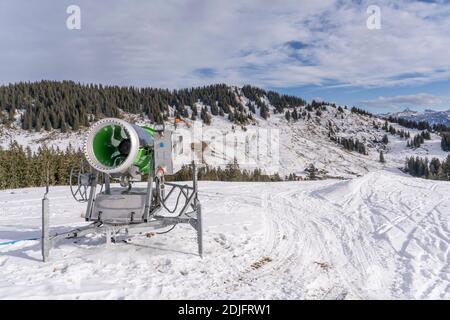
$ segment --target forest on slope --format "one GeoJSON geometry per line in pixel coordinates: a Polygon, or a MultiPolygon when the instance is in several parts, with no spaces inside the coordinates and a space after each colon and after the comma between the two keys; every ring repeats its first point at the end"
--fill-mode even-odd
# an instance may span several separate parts
{"type": "Polygon", "coordinates": [[[185,118],[189,117],[193,120],[201,118],[206,124],[210,123],[211,115],[227,117],[233,123],[246,124],[258,111],[262,118],[267,118],[269,113],[269,107],[268,103],[274,107],[274,112],[282,112],[286,108],[302,106],[306,104],[305,100],[297,97],[280,94],[247,85],[240,89],[222,84],[211,85],[202,87],[176,90],[149,88],[106,86],[99,84],[82,84],[69,81],[41,81],[39,82],[23,82],[0,86],[0,123],[7,124],[14,122],[19,110],[22,129],[36,131],[58,129],[64,132],[78,129],[104,117],[119,117],[121,111],[146,117],[153,122],[160,123],[168,119],[172,110],[172,115],[185,118]],[[241,96],[247,98],[247,104],[242,103],[241,96]],[[196,107],[200,101],[201,111],[196,107]]]}
{"type": "MultiPolygon", "coordinates": [[[[71,146],[64,150],[47,146],[39,147],[36,152],[32,152],[29,146],[24,148],[15,141],[10,144],[8,149],[0,149],[0,190],[30,187],[36,187],[48,185],[68,185],[70,182],[70,175],[72,167],[78,172],[83,162],[87,171],[87,165],[82,151],[71,146]]],[[[198,178],[201,180],[218,181],[251,181],[258,182],[281,181],[282,179],[278,174],[268,175],[261,169],[257,168],[250,170],[241,169],[236,160],[227,164],[225,168],[206,166],[200,168],[198,172],[198,178]]],[[[192,170],[190,166],[184,166],[175,174],[165,178],[169,181],[189,181],[192,177],[192,170]]],[[[73,183],[77,183],[76,176],[73,183]]],[[[289,180],[290,176],[284,179],[289,180]]],[[[148,178],[144,177],[144,181],[148,178]]]]}

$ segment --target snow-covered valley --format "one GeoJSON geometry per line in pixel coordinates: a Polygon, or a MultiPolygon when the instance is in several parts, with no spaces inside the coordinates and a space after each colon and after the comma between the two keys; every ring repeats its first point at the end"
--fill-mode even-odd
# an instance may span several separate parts
{"type": "MultiPolygon", "coordinates": [[[[168,234],[148,236],[136,236],[125,242],[107,245],[102,235],[88,237],[83,240],[61,242],[51,251],[51,262],[41,263],[39,240],[30,240],[0,246],[0,299],[16,298],[125,299],[225,298],[284,299],[450,299],[450,184],[409,177],[393,169],[372,172],[360,178],[340,181],[333,180],[300,182],[254,183],[200,182],[200,197],[204,208],[205,230],[205,255],[203,259],[197,256],[195,233],[189,226],[178,226],[168,234]]],[[[0,191],[0,238],[4,241],[36,238],[40,236],[40,202],[44,188],[0,191]]],[[[68,187],[55,187],[50,190],[52,232],[69,229],[84,224],[82,217],[84,206],[72,200],[68,187]]]]}

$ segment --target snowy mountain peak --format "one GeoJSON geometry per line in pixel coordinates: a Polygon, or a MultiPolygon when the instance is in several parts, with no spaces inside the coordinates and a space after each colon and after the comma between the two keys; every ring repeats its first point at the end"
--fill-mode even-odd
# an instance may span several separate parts
{"type": "Polygon", "coordinates": [[[404,113],[417,113],[417,111],[413,110],[408,107],[407,107],[401,112],[404,113]]]}
{"type": "Polygon", "coordinates": [[[431,125],[438,124],[442,124],[450,127],[450,110],[440,110],[426,109],[422,112],[418,111],[413,111],[408,108],[401,112],[390,113],[386,115],[387,117],[391,116],[395,118],[401,118],[418,122],[424,121],[430,123],[431,125]]]}

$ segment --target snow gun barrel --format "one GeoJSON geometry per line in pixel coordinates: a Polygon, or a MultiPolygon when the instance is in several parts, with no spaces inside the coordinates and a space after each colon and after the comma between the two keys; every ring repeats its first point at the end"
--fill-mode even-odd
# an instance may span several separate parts
{"type": "Polygon", "coordinates": [[[154,130],[148,127],[131,124],[123,120],[115,118],[106,118],[97,122],[90,127],[85,138],[84,149],[84,155],[89,164],[96,170],[103,173],[116,175],[139,174],[148,174],[151,166],[154,146],[154,130]]]}

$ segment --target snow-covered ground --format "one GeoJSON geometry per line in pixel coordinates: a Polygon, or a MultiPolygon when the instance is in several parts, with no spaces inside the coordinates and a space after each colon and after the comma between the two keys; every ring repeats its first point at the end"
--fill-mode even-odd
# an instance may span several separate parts
{"type": "MultiPolygon", "coordinates": [[[[101,235],[88,237],[84,240],[60,242],[51,252],[51,261],[47,263],[40,262],[40,241],[33,240],[0,246],[0,299],[16,298],[123,299],[176,299],[230,298],[277,299],[450,299],[450,183],[411,178],[391,168],[372,172],[354,180],[265,183],[200,182],[200,198],[203,204],[205,224],[205,255],[202,260],[196,253],[196,234],[190,226],[178,226],[170,233],[151,237],[135,236],[128,242],[106,245],[101,235]]],[[[36,238],[40,235],[40,200],[43,188],[0,191],[0,241],[36,238]]],[[[50,191],[52,231],[60,231],[85,224],[81,216],[85,206],[72,200],[67,187],[54,187],[50,191]]]]}

